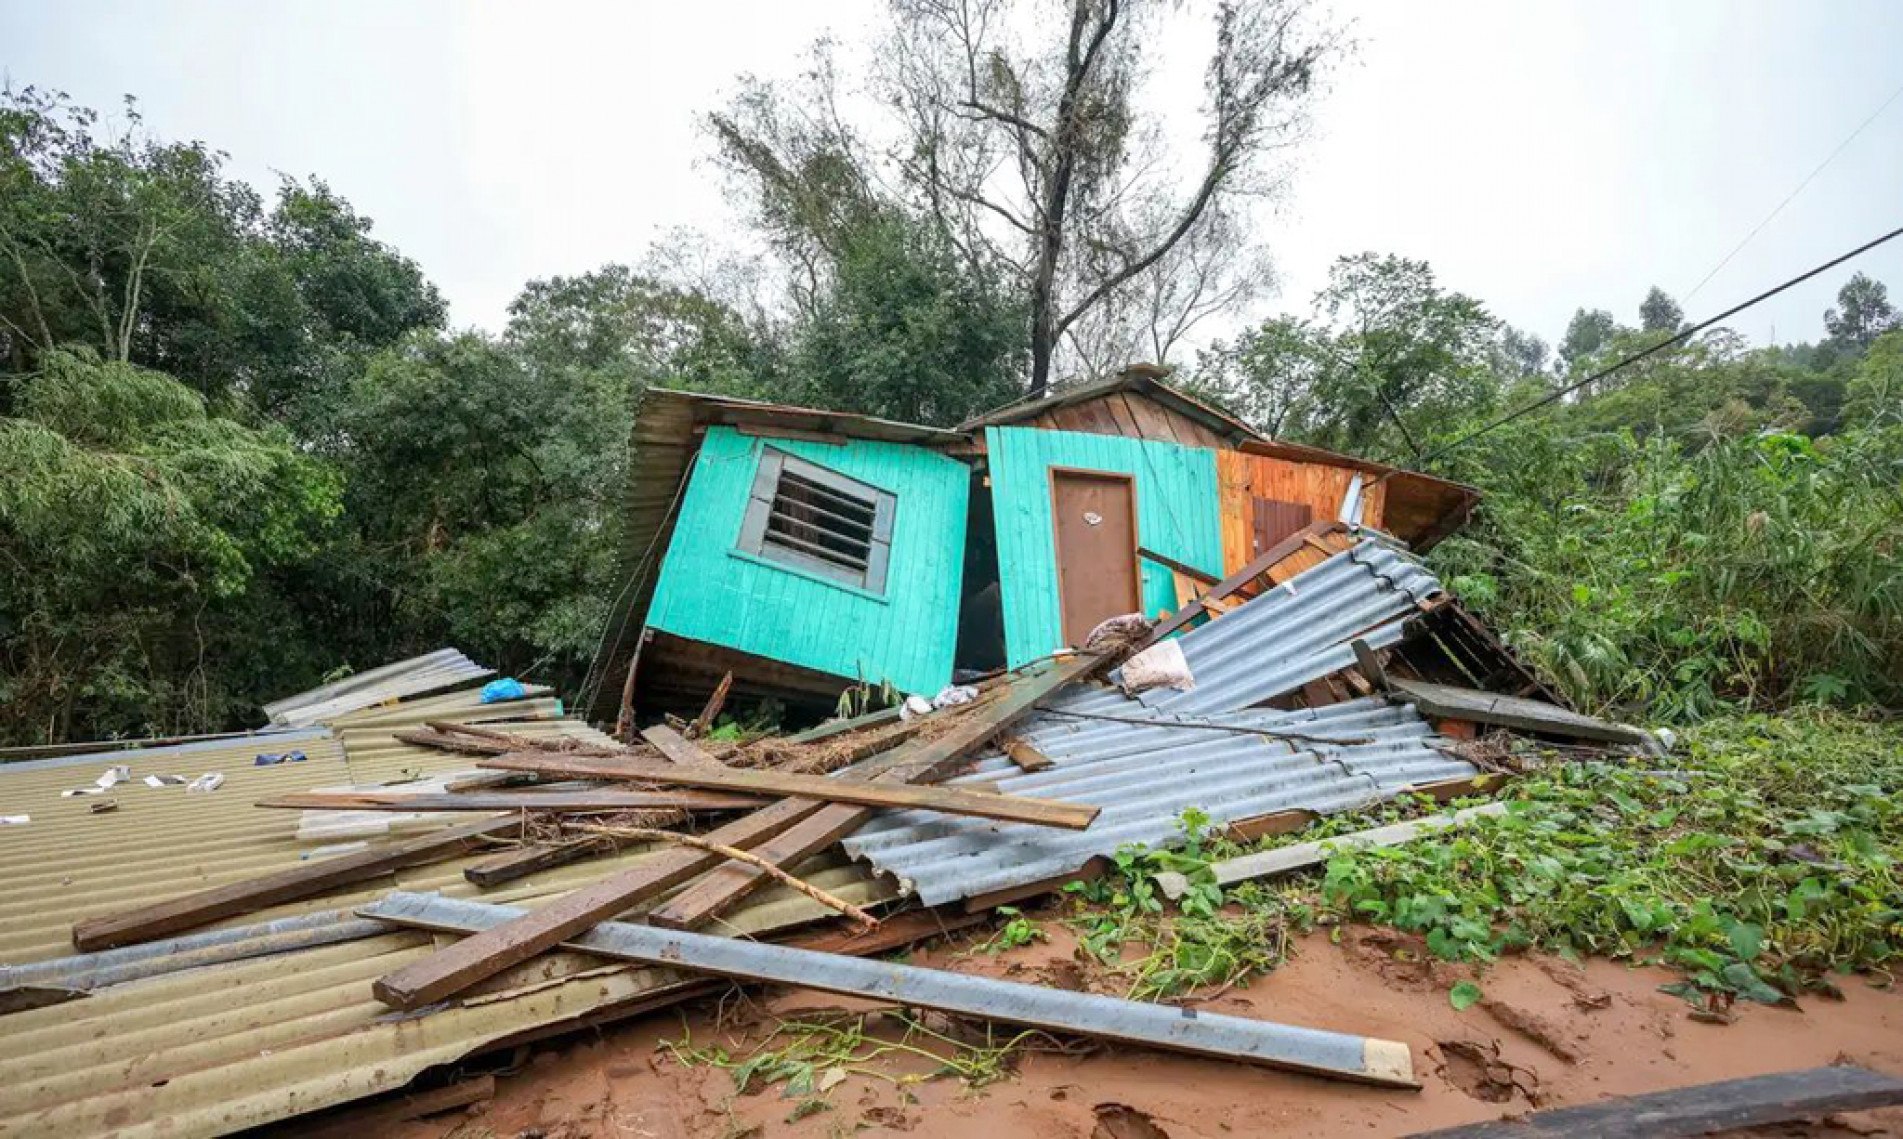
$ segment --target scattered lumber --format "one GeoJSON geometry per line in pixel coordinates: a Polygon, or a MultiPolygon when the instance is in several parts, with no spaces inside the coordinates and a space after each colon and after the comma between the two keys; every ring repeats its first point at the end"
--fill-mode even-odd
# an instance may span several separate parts
{"type": "Polygon", "coordinates": [[[709,811],[750,809],[764,804],[762,797],[686,790],[650,791],[594,790],[444,793],[346,792],[297,792],[270,797],[257,801],[259,807],[311,810],[415,811],[419,812],[532,810],[562,812],[598,812],[643,809],[668,809],[709,811]]]}
{"type": "MultiPolygon", "coordinates": [[[[570,948],[614,959],[673,966],[745,981],[775,983],[962,1015],[1391,1087],[1417,1089],[1407,1044],[1236,1017],[758,942],[610,921],[564,943],[570,948]]],[[[417,928],[464,933],[505,928],[525,910],[400,891],[357,911],[359,916],[417,928]]]]}
{"type": "Polygon", "coordinates": [[[514,837],[520,830],[520,817],[510,815],[469,823],[392,844],[300,864],[290,869],[75,923],[72,933],[73,944],[84,953],[147,941],[267,907],[320,894],[335,887],[376,878],[394,870],[446,860],[481,847],[486,840],[514,837]]]}
{"type": "MultiPolygon", "coordinates": [[[[1450,815],[1436,815],[1316,841],[1292,845],[1211,864],[1208,868],[1215,876],[1216,884],[1225,886],[1320,864],[1337,852],[1401,845],[1425,836],[1466,825],[1479,818],[1506,814],[1507,804],[1491,803],[1458,811],[1450,815]]],[[[1162,871],[1156,877],[1158,887],[1172,900],[1187,894],[1190,883],[1185,875],[1172,871],[1162,871]]]]}
{"type": "MultiPolygon", "coordinates": [[[[586,758],[575,759],[539,754],[512,753],[478,761],[481,767],[525,771],[562,778],[618,779],[774,796],[786,796],[875,807],[924,809],[953,814],[1081,830],[1087,828],[1101,810],[1095,806],[959,789],[797,774],[761,769],[739,769],[651,763],[636,760],[605,762],[586,758]]],[[[650,739],[664,732],[691,748],[693,744],[668,728],[649,729],[650,739]]]]}
{"type": "Polygon", "coordinates": [[[713,842],[696,836],[662,829],[618,827],[583,824],[573,828],[582,832],[629,840],[677,844],[707,851],[733,861],[753,865],[779,882],[850,918],[863,929],[877,928],[879,921],[864,910],[808,883],[751,852],[713,842]]]}
{"type": "MultiPolygon", "coordinates": [[[[890,771],[870,776],[877,781],[928,782],[947,777],[963,764],[966,757],[1028,714],[1041,700],[1068,683],[1085,678],[1106,663],[1104,658],[1081,654],[1033,676],[1016,678],[1003,693],[964,713],[958,727],[932,740],[910,744],[889,753],[890,771]]],[[[721,866],[648,914],[648,921],[666,928],[693,929],[728,911],[769,880],[751,867],[731,863],[721,866]]],[[[753,852],[783,868],[791,867],[856,830],[872,817],[871,809],[836,803],[810,816],[759,846],[753,852]]]]}
{"type": "Polygon", "coordinates": [[[1535,1112],[1519,1120],[1491,1122],[1416,1134],[1416,1139],[1581,1139],[1663,1139],[1766,1126],[1816,1116],[1903,1104],[1903,1080],[1854,1065],[1839,1065],[1700,1084],[1652,1094],[1615,1098],[1592,1104],[1535,1112]]]}
{"type": "MultiPolygon", "coordinates": [[[[557,945],[591,927],[665,893],[724,863],[719,855],[689,848],[675,848],[568,894],[516,920],[486,930],[383,976],[372,985],[376,998],[395,1008],[412,1009],[443,999],[557,945]]],[[[1082,656],[1017,682],[1017,687],[998,703],[979,706],[964,714],[975,719],[925,744],[906,746],[865,762],[853,771],[864,779],[901,771],[924,778],[936,771],[949,771],[955,762],[1013,722],[1062,682],[1082,677],[1102,663],[1099,658],[1082,656]]],[[[810,799],[791,798],[751,813],[705,834],[707,840],[768,856],[761,844],[824,812],[840,810],[810,799]]],[[[767,877],[746,867],[742,893],[767,877]]],[[[858,808],[847,808],[857,826],[858,808]]],[[[775,856],[774,863],[785,867],[787,859],[775,856]]]]}

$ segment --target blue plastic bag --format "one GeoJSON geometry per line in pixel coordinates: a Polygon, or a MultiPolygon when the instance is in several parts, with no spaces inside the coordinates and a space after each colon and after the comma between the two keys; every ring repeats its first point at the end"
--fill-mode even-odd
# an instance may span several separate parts
{"type": "Polygon", "coordinates": [[[488,683],[480,690],[481,701],[486,704],[502,702],[524,698],[527,694],[525,686],[519,681],[513,678],[499,678],[488,683]]]}

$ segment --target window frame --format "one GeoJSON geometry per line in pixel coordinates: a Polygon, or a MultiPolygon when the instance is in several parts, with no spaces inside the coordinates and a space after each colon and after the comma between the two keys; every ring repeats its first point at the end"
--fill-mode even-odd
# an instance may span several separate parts
{"type": "Polygon", "coordinates": [[[882,597],[886,592],[897,494],[829,469],[774,447],[763,445],[735,550],[767,563],[882,597]],[[869,503],[873,513],[864,570],[856,570],[774,540],[768,525],[784,474],[789,474],[840,496],[869,503]]]}

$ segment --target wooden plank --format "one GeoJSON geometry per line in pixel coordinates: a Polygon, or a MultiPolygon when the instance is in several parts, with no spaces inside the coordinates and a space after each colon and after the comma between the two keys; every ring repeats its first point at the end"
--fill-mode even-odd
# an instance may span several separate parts
{"type": "Polygon", "coordinates": [[[641,731],[641,737],[665,757],[670,763],[693,769],[725,771],[729,769],[695,743],[689,740],[672,728],[664,725],[657,725],[641,731]]]}
{"type": "Polygon", "coordinates": [[[1257,556],[1240,569],[1210,588],[1203,601],[1183,607],[1172,617],[1158,624],[1138,647],[1147,647],[1186,626],[1205,612],[1204,606],[1210,597],[1223,598],[1235,592],[1304,546],[1304,540],[1310,532],[1343,531],[1339,523],[1322,521],[1257,556]]]}
{"type": "Polygon", "coordinates": [[[1694,1085],[1671,1090],[1537,1112],[1522,1118],[1416,1133],[1415,1139],[1662,1139],[1765,1126],[1817,1116],[1879,1108],[1903,1103],[1903,1080],[1857,1066],[1846,1064],[1694,1085]]]}
{"type": "MultiPolygon", "coordinates": [[[[517,920],[473,936],[385,975],[372,985],[376,998],[396,1008],[416,1008],[448,997],[684,883],[725,862],[719,856],[694,848],[678,847],[658,852],[653,858],[570,893],[517,920]]],[[[1083,677],[1104,663],[1100,657],[1080,656],[1013,685],[1004,696],[964,712],[960,725],[934,740],[902,746],[854,769],[862,778],[874,778],[891,771],[924,779],[951,770],[958,760],[1024,714],[1062,683],[1083,677]]],[[[715,829],[705,836],[712,841],[762,853],[761,844],[830,808],[814,800],[786,799],[715,829]]]]}
{"type": "Polygon", "coordinates": [[[614,844],[604,839],[592,839],[553,843],[536,843],[503,852],[466,867],[463,872],[464,879],[484,889],[512,882],[537,872],[609,853],[614,849],[614,844]]]}
{"type": "Polygon", "coordinates": [[[703,738],[713,727],[716,719],[723,708],[734,680],[734,675],[731,670],[726,672],[692,726],[692,737],[703,738]]]}
{"type": "Polygon", "coordinates": [[[898,721],[900,717],[901,706],[896,706],[867,713],[857,717],[828,720],[813,728],[788,736],[777,742],[792,744],[801,744],[817,742],[842,733],[898,721]]]}
{"type": "Polygon", "coordinates": [[[784,796],[863,806],[930,810],[944,813],[1078,830],[1087,829],[1101,809],[1090,805],[958,789],[748,769],[688,767],[630,762],[624,764],[584,758],[572,760],[545,754],[516,754],[482,760],[481,766],[577,778],[606,778],[689,786],[775,797],[784,796]]]}
{"type": "Polygon", "coordinates": [[[259,807],[307,810],[415,811],[419,812],[540,810],[563,812],[597,812],[644,809],[713,811],[750,809],[765,805],[768,800],[758,796],[676,790],[664,791],[595,790],[591,791],[545,791],[402,794],[390,792],[297,792],[258,800],[259,807]]]}
{"type": "MultiPolygon", "coordinates": [[[[1079,654],[1035,676],[1016,680],[999,695],[989,697],[986,706],[967,712],[959,726],[935,739],[905,746],[890,754],[901,759],[888,773],[875,778],[923,782],[944,778],[954,772],[970,754],[1029,713],[1038,702],[1068,683],[1086,678],[1106,663],[1103,658],[1079,654]]],[[[695,928],[726,912],[771,879],[751,866],[730,863],[723,865],[649,914],[650,923],[675,928],[695,928]]],[[[785,869],[820,851],[862,826],[874,813],[863,807],[832,805],[753,851],[785,869]]]]}
{"type": "Polygon", "coordinates": [[[512,815],[463,824],[397,843],[299,864],[286,870],[75,923],[71,937],[77,950],[88,952],[144,942],[283,903],[320,894],[336,887],[375,878],[397,869],[442,861],[479,848],[486,839],[512,837],[520,831],[520,819],[512,815]]]}
{"type": "Polygon", "coordinates": [[[1647,745],[1653,738],[1641,729],[1588,716],[1541,701],[1396,677],[1391,682],[1393,691],[1401,699],[1415,705],[1424,715],[1497,725],[1520,730],[1602,742],[1647,745]]]}
{"type": "Polygon", "coordinates": [[[1221,581],[1217,576],[1188,565],[1161,553],[1139,546],[1137,550],[1139,557],[1148,559],[1173,571],[1188,577],[1206,586],[1215,586],[1221,581]]]}
{"type": "Polygon", "coordinates": [[[1001,748],[1005,754],[1017,767],[1026,772],[1035,772],[1048,769],[1053,766],[1053,761],[1029,742],[1019,737],[1013,736],[1001,741],[1001,748]]]}

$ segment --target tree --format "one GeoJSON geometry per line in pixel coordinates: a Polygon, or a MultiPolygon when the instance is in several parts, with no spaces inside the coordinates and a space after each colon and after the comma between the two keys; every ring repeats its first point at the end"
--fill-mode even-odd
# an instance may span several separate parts
{"type": "Polygon", "coordinates": [[[347,502],[354,538],[337,556],[351,558],[352,570],[380,586],[350,618],[382,627],[385,656],[414,651],[447,638],[504,670],[536,668],[552,678],[579,679],[612,599],[632,404],[626,383],[610,370],[540,366],[481,334],[419,334],[374,358],[352,386],[342,418],[349,446],[339,458],[349,478],[347,502]]]}
{"type": "Polygon", "coordinates": [[[0,369],[29,373],[40,355],[62,346],[85,345],[109,360],[139,364],[185,381],[215,401],[242,400],[274,418],[302,418],[311,432],[321,434],[324,409],[335,402],[342,375],[412,328],[440,326],[446,312],[441,298],[413,263],[370,236],[371,223],[321,182],[283,181],[272,212],[246,183],[224,176],[224,156],[200,143],[165,142],[146,135],[135,104],[127,102],[121,127],[105,132],[94,112],[30,88],[0,96],[0,369]]]}
{"type": "Polygon", "coordinates": [[[1884,284],[1857,272],[1838,292],[1837,305],[1826,311],[1824,322],[1831,342],[1844,349],[1856,351],[1866,350],[1876,338],[1899,324],[1897,313],[1887,297],[1887,288],[1884,284]]]}
{"type": "Polygon", "coordinates": [[[1618,330],[1618,326],[1611,313],[1605,310],[1587,310],[1583,308],[1577,310],[1569,323],[1558,350],[1558,359],[1563,369],[1570,371],[1599,352],[1618,330]]]}
{"type": "Polygon", "coordinates": [[[990,278],[974,278],[940,234],[931,227],[894,219],[863,229],[851,239],[838,266],[836,284],[796,335],[791,372],[803,402],[914,422],[948,426],[1009,401],[1015,396],[1024,353],[1023,309],[990,278]]]}
{"type": "Polygon", "coordinates": [[[770,395],[779,369],[779,351],[771,330],[755,327],[740,313],[696,289],[664,283],[617,263],[589,273],[530,281],[509,307],[510,320],[503,338],[526,365],[542,369],[586,369],[620,376],[631,398],[638,385],[649,383],[740,396],[770,395]]]}
{"type": "Polygon", "coordinates": [[[1212,311],[1255,295],[1266,281],[1264,260],[1252,247],[1247,200],[1275,189],[1271,158],[1299,138],[1318,78],[1339,48],[1335,34],[1308,28],[1305,0],[1242,0],[1217,4],[1207,66],[1202,151],[1187,164],[1167,151],[1161,121],[1147,113],[1145,47],[1163,10],[1143,0],[1069,0],[1062,23],[1044,23],[1012,0],[891,0],[891,33],[878,52],[871,84],[893,119],[861,131],[841,115],[840,78],[823,43],[810,68],[791,86],[749,81],[729,107],[708,119],[724,167],[748,188],[759,228],[796,268],[790,292],[802,312],[817,304],[854,230],[895,214],[930,220],[976,280],[1000,279],[1023,298],[1031,392],[1045,391],[1060,350],[1088,359],[1137,349],[1163,356],[1212,311]],[[867,136],[899,138],[885,151],[866,143],[867,136]]]}
{"type": "Polygon", "coordinates": [[[1503,377],[1511,379],[1527,379],[1544,376],[1550,353],[1547,343],[1537,336],[1503,324],[1500,330],[1495,368],[1503,377]]]}
{"type": "Polygon", "coordinates": [[[1061,33],[1046,45],[1025,47],[1013,33],[1020,22],[1006,0],[895,0],[895,33],[884,85],[909,133],[902,166],[907,182],[972,259],[996,259],[1015,268],[1027,289],[1031,395],[1045,392],[1060,342],[1071,328],[1167,257],[1214,209],[1244,193],[1263,190],[1267,156],[1297,138],[1320,72],[1336,53],[1335,37],[1307,29],[1301,0],[1257,0],[1221,4],[1215,12],[1215,46],[1205,70],[1205,152],[1191,177],[1179,185],[1155,172],[1163,154],[1159,129],[1138,100],[1150,11],[1130,0],[1071,0],[1061,33]]]}
{"type": "Polygon", "coordinates": [[[1314,321],[1272,320],[1228,346],[1219,345],[1203,358],[1212,371],[1200,386],[1231,406],[1265,418],[1252,420],[1272,432],[1354,453],[1388,452],[1418,457],[1428,438],[1491,406],[1500,386],[1493,367],[1501,325],[1477,300],[1441,288],[1427,263],[1369,253],[1337,260],[1331,271],[1329,286],[1316,297],[1314,321]]]}
{"type": "Polygon", "coordinates": [[[1642,331],[1654,333],[1675,334],[1684,326],[1684,314],[1680,305],[1656,285],[1649,290],[1639,309],[1642,331]]]}
{"type": "Polygon", "coordinates": [[[259,701],[282,693],[273,664],[296,654],[280,643],[286,627],[268,616],[281,592],[273,576],[301,563],[324,541],[341,508],[340,482],[334,469],[303,451],[281,428],[256,429],[209,413],[204,397],[168,377],[84,350],[40,353],[37,372],[17,382],[15,417],[0,419],[0,706],[0,738],[18,742],[131,733],[193,731],[251,718],[259,701]]]}

